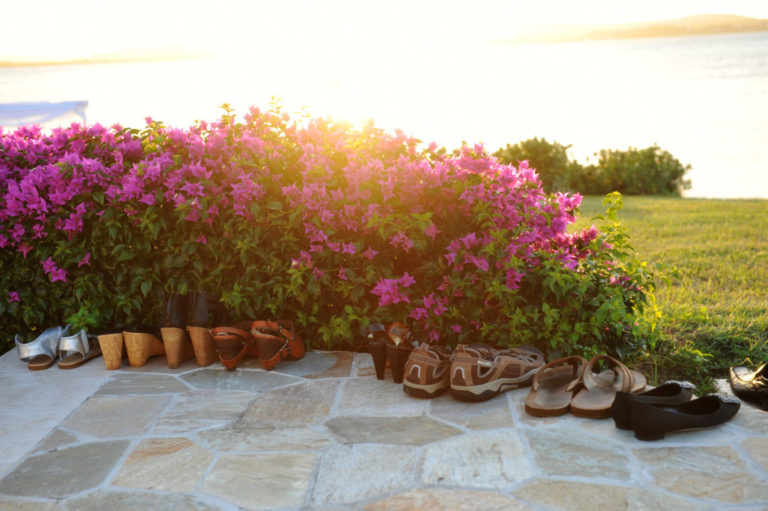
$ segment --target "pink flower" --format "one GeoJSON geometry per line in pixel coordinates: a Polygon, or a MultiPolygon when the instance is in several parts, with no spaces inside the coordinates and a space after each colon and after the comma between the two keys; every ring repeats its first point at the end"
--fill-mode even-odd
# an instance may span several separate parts
{"type": "Polygon", "coordinates": [[[407,254],[413,246],[413,242],[402,230],[395,235],[391,238],[389,244],[393,246],[398,248],[402,248],[407,254]]]}
{"type": "Polygon", "coordinates": [[[78,262],[78,267],[80,267],[84,265],[90,265],[91,252],[86,252],[85,256],[78,262]]]}
{"type": "Polygon", "coordinates": [[[316,267],[312,269],[314,276],[315,280],[317,280],[323,276],[325,272],[324,271],[316,267]]]}
{"type": "Polygon", "coordinates": [[[407,288],[416,283],[415,279],[406,272],[398,279],[398,284],[404,288],[407,288]]]}
{"type": "Polygon", "coordinates": [[[51,272],[51,282],[61,281],[66,282],[67,278],[67,274],[65,270],[57,268],[51,272]]]}
{"type": "Polygon", "coordinates": [[[201,235],[194,241],[198,242],[196,243],[207,244],[207,239],[205,235],[201,235]]]}
{"type": "Polygon", "coordinates": [[[10,291],[9,294],[9,303],[16,302],[21,302],[19,295],[16,291],[10,291]]]}
{"type": "Polygon", "coordinates": [[[352,243],[343,243],[343,248],[342,253],[350,254],[354,254],[356,253],[356,249],[354,244],[352,243]]]}
{"type": "Polygon", "coordinates": [[[451,330],[452,330],[457,333],[460,333],[462,330],[462,326],[459,324],[454,324],[450,326],[451,330]]]}
{"type": "Polygon", "coordinates": [[[19,243],[17,250],[22,253],[25,259],[30,251],[34,248],[33,247],[25,242],[24,242],[20,244],[19,243]]]}
{"type": "Polygon", "coordinates": [[[427,319],[428,317],[428,310],[422,307],[418,307],[414,309],[413,309],[409,315],[408,317],[417,320],[427,319]]]}
{"type": "Polygon", "coordinates": [[[380,307],[395,304],[402,302],[410,303],[410,299],[399,290],[398,281],[394,279],[380,279],[376,286],[371,291],[371,293],[380,297],[378,305],[380,307]]]}
{"type": "Polygon", "coordinates": [[[428,236],[434,240],[437,234],[441,232],[435,225],[434,223],[430,223],[430,225],[425,228],[425,235],[428,236]]]}
{"type": "Polygon", "coordinates": [[[340,267],[338,272],[337,274],[337,278],[341,280],[347,280],[347,277],[345,269],[342,267],[340,267]]]}
{"type": "Polygon", "coordinates": [[[365,257],[370,260],[373,260],[374,258],[379,252],[375,250],[371,247],[370,246],[361,254],[365,257]]]}

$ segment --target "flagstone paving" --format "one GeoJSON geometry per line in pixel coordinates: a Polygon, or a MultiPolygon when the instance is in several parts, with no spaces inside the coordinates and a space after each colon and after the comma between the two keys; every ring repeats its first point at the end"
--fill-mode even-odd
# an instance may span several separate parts
{"type": "Polygon", "coordinates": [[[768,509],[768,413],[744,405],[732,421],[714,429],[670,434],[662,441],[638,442],[631,432],[616,430],[611,420],[593,420],[567,416],[543,419],[527,416],[522,408],[527,389],[512,391],[483,403],[460,403],[445,395],[432,400],[409,399],[391,380],[377,381],[368,355],[337,352],[311,352],[299,362],[281,362],[273,372],[264,372],[255,360],[247,360],[236,372],[226,372],[219,364],[200,369],[190,360],[177,369],[168,369],[162,356],[151,359],[145,367],[107,371],[97,360],[73,371],[48,370],[30,373],[11,351],[0,360],[0,510],[125,510],[144,509],[237,510],[281,509],[294,510],[410,510],[672,509],[677,510],[768,509]]]}

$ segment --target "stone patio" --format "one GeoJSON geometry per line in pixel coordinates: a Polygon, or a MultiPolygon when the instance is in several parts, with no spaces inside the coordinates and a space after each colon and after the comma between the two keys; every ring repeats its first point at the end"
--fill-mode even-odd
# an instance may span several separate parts
{"type": "Polygon", "coordinates": [[[163,357],[154,358],[144,367],[107,371],[99,359],[74,370],[28,371],[12,350],[0,360],[0,509],[19,510],[237,509],[400,510],[466,509],[489,510],[548,509],[604,509],[747,510],[768,509],[768,413],[744,405],[732,421],[714,429],[670,434],[660,442],[640,442],[629,432],[615,429],[611,420],[580,419],[569,415],[545,420],[527,416],[522,408],[527,389],[512,391],[484,403],[459,403],[445,395],[433,400],[412,400],[391,379],[376,381],[369,355],[337,352],[311,352],[299,362],[281,362],[273,372],[264,372],[253,359],[234,372],[226,372],[219,364],[199,369],[191,360],[175,371],[167,368],[163,357]]]}

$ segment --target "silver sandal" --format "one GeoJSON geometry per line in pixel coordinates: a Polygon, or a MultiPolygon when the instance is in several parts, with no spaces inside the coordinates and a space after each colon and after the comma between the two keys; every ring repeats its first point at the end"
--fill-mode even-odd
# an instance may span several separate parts
{"type": "Polygon", "coordinates": [[[77,334],[61,338],[59,345],[59,350],[61,359],[57,366],[61,369],[71,369],[79,366],[91,359],[101,355],[101,349],[94,335],[89,336],[83,328],[77,334]]]}
{"type": "Polygon", "coordinates": [[[23,343],[20,334],[15,334],[15,342],[18,354],[21,360],[28,363],[28,369],[34,371],[46,369],[52,365],[56,359],[58,346],[61,338],[69,333],[70,324],[63,328],[60,326],[48,328],[44,331],[34,340],[28,343],[23,343]]]}

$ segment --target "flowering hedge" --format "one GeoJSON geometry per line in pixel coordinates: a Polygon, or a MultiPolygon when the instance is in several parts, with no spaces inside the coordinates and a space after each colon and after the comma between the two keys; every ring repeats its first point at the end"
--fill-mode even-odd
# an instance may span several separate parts
{"type": "Polygon", "coordinates": [[[517,167],[500,164],[479,146],[463,147],[452,155],[397,132],[390,135],[370,124],[358,130],[325,119],[293,119],[274,105],[267,112],[252,108],[240,122],[229,110],[215,123],[200,122],[189,129],[168,128],[149,119],[145,130],[74,125],[44,133],[36,127],[0,133],[0,338],[9,348],[14,332],[31,337],[42,328],[67,322],[94,332],[123,325],[158,324],[164,293],[204,290],[218,292],[232,319],[291,318],[315,347],[355,349],[362,343],[356,332],[370,321],[407,321],[419,339],[448,344],[479,341],[505,345],[532,343],[554,354],[605,350],[615,353],[644,345],[654,327],[653,276],[627,249],[626,236],[613,216],[621,197],[611,197],[606,227],[569,233],[580,203],[579,195],[544,194],[537,173],[523,162],[517,167]]]}

